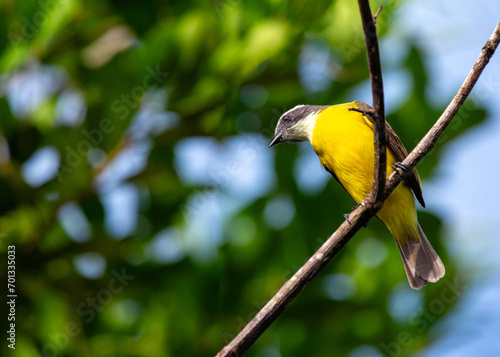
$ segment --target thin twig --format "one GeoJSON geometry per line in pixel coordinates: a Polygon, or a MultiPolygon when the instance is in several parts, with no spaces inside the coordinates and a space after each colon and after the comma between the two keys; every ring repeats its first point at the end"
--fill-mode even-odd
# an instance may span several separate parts
{"type": "Polygon", "coordinates": [[[375,15],[373,17],[373,21],[376,25],[378,17],[383,8],[383,6],[380,6],[377,11],[375,15]]]}
{"type": "Polygon", "coordinates": [[[469,95],[476,82],[497,48],[500,41],[500,22],[499,22],[490,38],[486,43],[467,77],[450,103],[434,125],[402,163],[408,170],[395,170],[386,181],[385,198],[393,191],[400,181],[410,175],[413,169],[416,165],[426,154],[432,150],[439,137],[454,117],[469,95]]]}
{"type": "Polygon", "coordinates": [[[373,17],[368,0],[358,0],[363,27],[367,53],[368,65],[370,76],[372,90],[373,104],[373,113],[372,113],[373,122],[375,153],[374,175],[372,189],[364,202],[372,208],[377,211],[382,207],[384,200],[384,196],[386,173],[386,151],[385,128],[384,97],[382,74],[377,34],[375,20],[381,10],[381,7],[373,17]]]}
{"type": "MultiPolygon", "coordinates": [[[[309,260],[299,269],[291,279],[287,281],[275,295],[230,343],[218,353],[216,357],[237,357],[242,355],[289,304],[342,248],[356,232],[374,216],[375,212],[362,205],[358,205],[349,215],[350,224],[345,220],[340,226],[309,260]]],[[[483,70],[498,46],[500,39],[500,22],[484,47],[472,70],[454,98],[433,127],[402,163],[408,168],[407,172],[411,172],[412,168],[431,150],[439,137],[463,104],[483,70]]],[[[404,178],[405,174],[404,170],[395,170],[387,180],[385,187],[385,197],[387,197],[404,178]]]]}

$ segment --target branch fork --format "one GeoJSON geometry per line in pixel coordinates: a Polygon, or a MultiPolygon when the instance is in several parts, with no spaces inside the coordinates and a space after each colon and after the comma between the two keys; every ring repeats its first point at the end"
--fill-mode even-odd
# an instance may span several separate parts
{"type": "Polygon", "coordinates": [[[430,130],[408,156],[397,167],[386,180],[385,120],[384,113],[383,88],[377,36],[369,31],[375,27],[375,23],[381,9],[372,17],[368,0],[358,0],[362,18],[367,50],[373,98],[373,113],[369,113],[374,120],[375,163],[374,178],[372,189],[366,198],[352,210],[348,217],[318,250],[281,288],[275,295],[228,345],[219,352],[216,357],[237,357],[242,355],[286,308],[291,302],[319,273],[355,234],[360,229],[369,221],[382,206],[383,202],[397,186],[413,169],[420,160],[433,148],[439,137],[464,103],[483,70],[496,50],[500,41],[500,21],[487,42],[466,79],[444,112],[430,130]]]}

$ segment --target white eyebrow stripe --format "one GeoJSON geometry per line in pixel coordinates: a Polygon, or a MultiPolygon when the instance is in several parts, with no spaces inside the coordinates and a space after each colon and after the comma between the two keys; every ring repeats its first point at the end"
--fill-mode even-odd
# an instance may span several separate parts
{"type": "Polygon", "coordinates": [[[281,116],[283,116],[297,109],[298,108],[306,106],[304,105],[298,105],[293,108],[289,110],[284,114],[281,116]]]}

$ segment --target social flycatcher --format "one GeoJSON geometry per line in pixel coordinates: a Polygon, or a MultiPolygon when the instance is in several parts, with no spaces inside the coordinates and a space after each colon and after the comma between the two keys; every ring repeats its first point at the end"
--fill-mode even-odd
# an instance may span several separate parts
{"type": "MultiPolygon", "coordinates": [[[[277,125],[274,138],[270,146],[285,142],[309,141],[323,166],[343,187],[357,203],[361,202],[371,189],[374,175],[374,139],[372,119],[358,111],[350,110],[352,107],[365,113],[372,108],[362,102],[355,102],[330,106],[299,105],[282,115],[277,125]]],[[[421,205],[425,207],[419,175],[414,168],[412,174],[404,182],[400,183],[387,199],[377,216],[391,232],[399,249],[410,286],[415,289],[421,289],[428,282],[436,282],[446,273],[443,263],[430,244],[418,223],[413,192],[421,205]]],[[[393,165],[404,160],[408,153],[399,138],[390,126],[386,123],[387,159],[387,178],[394,170],[393,165]]]]}

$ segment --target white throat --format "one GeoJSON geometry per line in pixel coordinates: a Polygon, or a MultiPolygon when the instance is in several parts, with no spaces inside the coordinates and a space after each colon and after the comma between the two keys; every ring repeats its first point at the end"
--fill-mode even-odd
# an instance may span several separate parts
{"type": "Polygon", "coordinates": [[[293,138],[296,140],[300,140],[312,142],[313,131],[316,123],[316,120],[320,112],[318,111],[309,114],[309,115],[298,122],[293,126],[288,129],[287,132],[288,136],[293,138]]]}

